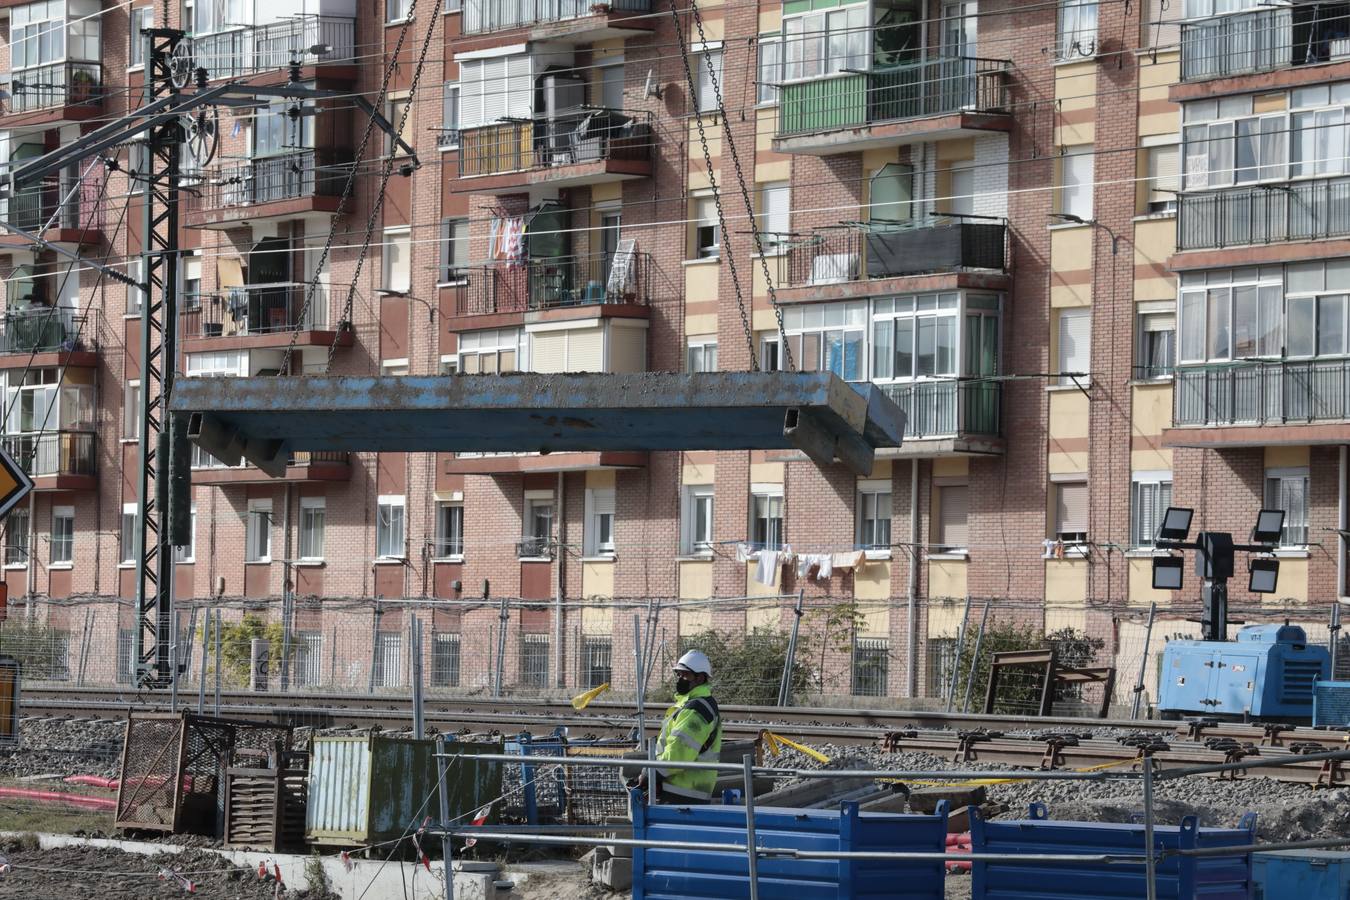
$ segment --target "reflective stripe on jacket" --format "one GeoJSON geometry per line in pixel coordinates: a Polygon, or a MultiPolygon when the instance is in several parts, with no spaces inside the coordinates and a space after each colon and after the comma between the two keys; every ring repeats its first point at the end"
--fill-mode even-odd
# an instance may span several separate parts
{"type": "MultiPolygon", "coordinates": [[[[722,728],[718,706],[707,684],[695,686],[687,695],[675,694],[675,703],[667,710],[658,741],[657,760],[719,762],[722,739],[722,728]]],[[[711,797],[719,773],[712,770],[671,769],[659,769],[662,780],[661,792],[678,797],[705,800],[711,797]]]]}

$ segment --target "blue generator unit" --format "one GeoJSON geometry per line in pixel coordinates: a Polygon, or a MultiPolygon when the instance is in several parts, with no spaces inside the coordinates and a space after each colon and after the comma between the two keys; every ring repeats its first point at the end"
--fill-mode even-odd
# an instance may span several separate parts
{"type": "Polygon", "coordinates": [[[1256,852],[1252,855],[1254,900],[1350,900],[1350,854],[1342,851],[1308,850],[1256,852]]]}
{"type": "Polygon", "coordinates": [[[1263,719],[1298,724],[1312,721],[1315,682],[1328,678],[1331,658],[1326,648],[1308,645],[1304,628],[1291,625],[1252,625],[1241,628],[1234,643],[1176,639],[1165,646],[1160,677],[1158,709],[1163,718],[1179,718],[1182,714],[1210,716],[1226,719],[1263,719]]]}

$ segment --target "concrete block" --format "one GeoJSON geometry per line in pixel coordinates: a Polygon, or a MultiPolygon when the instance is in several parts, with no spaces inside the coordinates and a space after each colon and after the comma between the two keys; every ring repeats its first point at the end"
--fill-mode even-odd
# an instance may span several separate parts
{"type": "Polygon", "coordinates": [[[607,848],[612,858],[627,858],[631,859],[632,855],[632,847],[625,845],[620,846],[612,845],[607,848]]]}
{"type": "Polygon", "coordinates": [[[455,873],[453,887],[456,900],[497,900],[497,891],[495,886],[496,874],[473,873],[455,873]]]}
{"type": "Polygon", "coordinates": [[[610,858],[600,866],[599,875],[594,881],[612,891],[627,891],[632,888],[633,880],[633,862],[631,858],[610,858]]]}

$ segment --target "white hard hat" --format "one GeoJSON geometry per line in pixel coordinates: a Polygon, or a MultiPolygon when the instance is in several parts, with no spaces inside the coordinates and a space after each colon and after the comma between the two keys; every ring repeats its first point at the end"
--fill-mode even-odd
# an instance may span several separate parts
{"type": "Polygon", "coordinates": [[[707,656],[699,650],[690,650],[679,659],[674,668],[687,670],[696,674],[705,674],[709,679],[713,676],[711,664],[707,656]]]}

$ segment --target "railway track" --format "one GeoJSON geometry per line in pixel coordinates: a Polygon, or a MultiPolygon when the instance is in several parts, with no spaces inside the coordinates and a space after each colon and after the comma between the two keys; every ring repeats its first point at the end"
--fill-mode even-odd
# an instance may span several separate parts
{"type": "MultiPolygon", "coordinates": [[[[1290,765],[1260,773],[1285,781],[1338,786],[1350,784],[1350,763],[1299,760],[1308,752],[1350,749],[1350,735],[1345,732],[1234,723],[1103,720],[1060,717],[1017,717],[925,711],[758,707],[723,706],[726,734],[739,738],[751,737],[768,728],[804,741],[840,745],[878,744],[895,752],[925,752],[971,766],[993,763],[1029,768],[1083,769],[1115,763],[1124,765],[1147,754],[1163,767],[1288,758],[1290,765]]],[[[581,713],[565,701],[458,698],[430,700],[425,704],[426,723],[448,732],[550,733],[561,725],[574,737],[630,738],[635,725],[632,705],[594,702],[581,713]]],[[[312,694],[283,696],[232,692],[222,694],[220,714],[233,717],[275,720],[319,727],[406,727],[412,718],[406,698],[360,697],[312,694]]],[[[167,710],[168,698],[106,688],[65,689],[26,689],[20,705],[23,715],[122,718],[130,710],[167,710]]],[[[180,706],[195,709],[196,695],[182,695],[180,706]]],[[[649,710],[649,726],[661,711],[649,710]]]]}

